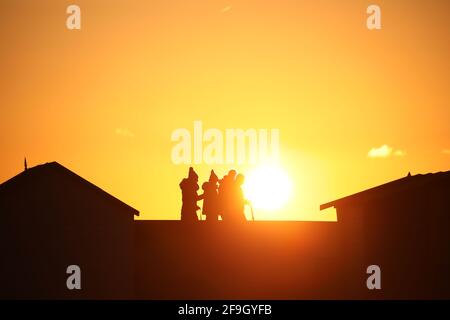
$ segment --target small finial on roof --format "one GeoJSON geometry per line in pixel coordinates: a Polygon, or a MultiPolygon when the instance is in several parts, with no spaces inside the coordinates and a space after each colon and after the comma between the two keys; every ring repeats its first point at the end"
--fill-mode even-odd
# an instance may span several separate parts
{"type": "Polygon", "coordinates": [[[27,161],[25,156],[24,158],[24,171],[28,170],[27,169],[27,161]]]}
{"type": "Polygon", "coordinates": [[[411,172],[408,172],[407,177],[411,177],[411,172]]]}

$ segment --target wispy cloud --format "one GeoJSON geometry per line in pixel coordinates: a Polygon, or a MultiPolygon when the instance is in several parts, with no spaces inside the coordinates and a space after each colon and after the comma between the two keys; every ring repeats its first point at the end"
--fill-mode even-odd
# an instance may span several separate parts
{"type": "Polygon", "coordinates": [[[129,130],[124,128],[117,128],[116,127],[115,132],[117,135],[129,138],[134,138],[135,136],[135,134],[129,130]]]}
{"type": "Polygon", "coordinates": [[[450,149],[443,149],[442,152],[444,154],[450,155],[450,149]]]}
{"type": "Polygon", "coordinates": [[[370,149],[368,153],[368,157],[375,158],[384,158],[390,156],[392,152],[392,147],[389,147],[389,146],[385,144],[380,147],[370,149]]]}
{"type": "Polygon", "coordinates": [[[221,9],[221,13],[225,13],[231,10],[232,8],[232,6],[227,6],[221,9]]]}
{"type": "Polygon", "coordinates": [[[393,153],[393,155],[398,156],[405,156],[406,154],[407,153],[403,150],[395,150],[393,153]]]}
{"type": "Polygon", "coordinates": [[[370,149],[368,153],[368,157],[373,158],[386,158],[392,155],[397,156],[405,156],[406,152],[403,150],[399,149],[395,149],[392,147],[386,144],[383,145],[379,147],[374,147],[370,149]]]}

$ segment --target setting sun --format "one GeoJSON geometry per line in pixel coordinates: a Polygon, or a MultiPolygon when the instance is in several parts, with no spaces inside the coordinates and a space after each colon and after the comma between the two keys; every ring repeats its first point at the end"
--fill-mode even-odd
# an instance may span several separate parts
{"type": "Polygon", "coordinates": [[[292,184],[287,174],[280,168],[276,166],[262,166],[255,169],[248,174],[244,186],[243,186],[246,197],[251,201],[252,205],[256,208],[270,211],[280,209],[290,198],[292,191],[292,184]]]}

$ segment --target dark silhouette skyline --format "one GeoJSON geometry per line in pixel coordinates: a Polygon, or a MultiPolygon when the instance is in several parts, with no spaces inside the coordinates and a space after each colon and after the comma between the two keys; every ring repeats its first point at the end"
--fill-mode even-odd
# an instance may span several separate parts
{"type": "MultiPolygon", "coordinates": [[[[450,171],[423,175],[412,175],[324,204],[320,208],[337,207],[338,222],[301,222],[259,221],[235,224],[222,222],[187,224],[181,221],[133,220],[139,212],[56,162],[52,162],[27,169],[0,185],[0,250],[2,257],[0,270],[3,277],[0,298],[61,299],[135,298],[150,299],[409,299],[450,298],[450,284],[448,272],[450,265],[449,218],[447,204],[450,194],[450,171]],[[68,290],[66,286],[66,267],[73,264],[81,266],[82,290],[68,290]],[[366,287],[367,267],[374,264],[381,266],[382,290],[370,290],[366,287]]],[[[212,171],[208,182],[219,183],[212,171]]],[[[196,180],[193,169],[186,179],[196,180]]],[[[192,214],[192,206],[186,210],[194,220],[198,217],[192,214]]],[[[213,211],[204,208],[206,217],[213,211]]],[[[231,172],[231,176],[238,177],[237,173],[231,172]]]]}

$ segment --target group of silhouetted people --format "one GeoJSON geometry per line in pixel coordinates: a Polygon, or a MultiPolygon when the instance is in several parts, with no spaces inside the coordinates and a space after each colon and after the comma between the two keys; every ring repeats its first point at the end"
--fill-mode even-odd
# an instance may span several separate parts
{"type": "Polygon", "coordinates": [[[242,222],[247,219],[244,212],[245,206],[249,201],[245,199],[242,187],[244,180],[244,175],[238,174],[235,170],[231,170],[220,180],[212,169],[208,182],[202,183],[203,194],[198,194],[199,187],[198,182],[198,175],[191,166],[187,178],[183,179],[180,184],[182,192],[182,198],[181,221],[198,221],[197,211],[201,209],[196,202],[203,200],[202,214],[199,219],[202,220],[202,215],[206,216],[206,221],[218,221],[220,216],[222,221],[237,222],[242,222]]]}

